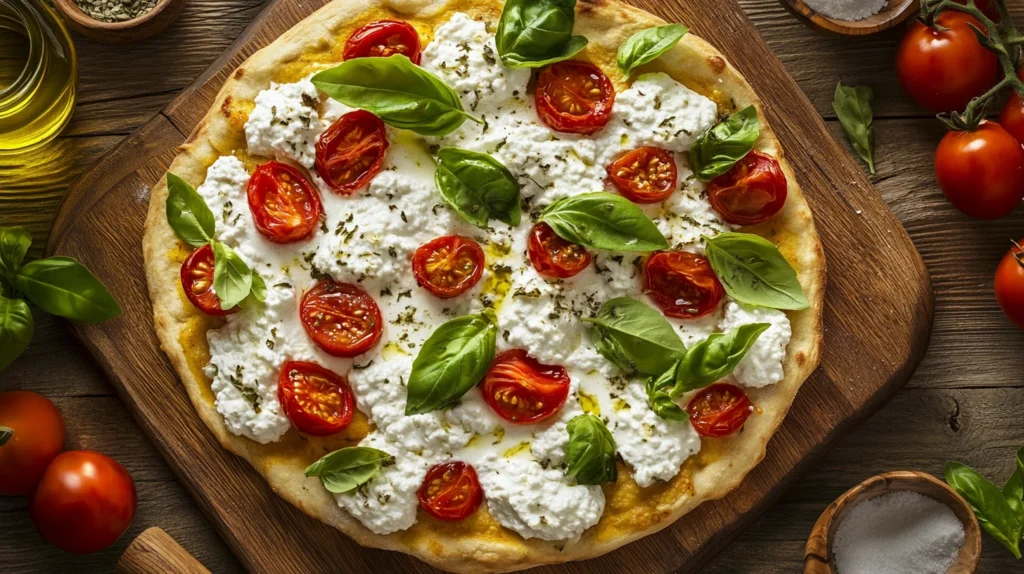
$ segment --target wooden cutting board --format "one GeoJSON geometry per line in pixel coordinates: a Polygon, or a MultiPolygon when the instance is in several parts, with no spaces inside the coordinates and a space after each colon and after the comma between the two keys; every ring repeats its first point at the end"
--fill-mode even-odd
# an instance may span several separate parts
{"type": "MultiPolygon", "coordinates": [[[[911,241],[852,158],[833,138],[808,100],[769,49],[734,0],[633,0],[634,4],[671,21],[682,22],[721,49],[764,99],[766,112],[794,168],[815,215],[829,265],[824,322],[825,346],[821,366],[805,384],[779,433],[771,440],[765,460],[725,499],[703,505],[667,529],[595,560],[539,569],[554,572],[658,572],[697,569],[764,510],[818,456],[844,432],[878,408],[907,380],[925,352],[932,321],[932,294],[927,272],[911,241]]],[[[101,277],[124,307],[123,317],[97,326],[74,325],[75,330],[111,378],[126,405],[244,565],[258,572],[428,572],[430,567],[405,555],[358,547],[344,535],[304,515],[273,494],[261,477],[244,462],[223,450],[199,420],[156,340],[143,269],[141,241],[150,188],[164,173],[178,147],[206,113],[225,78],[250,55],[328,0],[278,0],[271,2],[229,50],[171,104],[109,154],[70,188],[56,220],[48,250],[78,258],[101,277]]]]}

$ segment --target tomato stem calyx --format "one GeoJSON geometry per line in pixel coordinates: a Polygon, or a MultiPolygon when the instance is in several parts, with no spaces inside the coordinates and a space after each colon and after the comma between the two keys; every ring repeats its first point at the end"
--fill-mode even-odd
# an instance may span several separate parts
{"type": "Polygon", "coordinates": [[[13,429],[5,426],[0,426],[0,446],[3,446],[5,444],[13,437],[14,433],[13,429]]]}
{"type": "Polygon", "coordinates": [[[1024,248],[1015,240],[1010,239],[1013,246],[1011,251],[1016,262],[1022,267],[1024,267],[1024,248]]]}

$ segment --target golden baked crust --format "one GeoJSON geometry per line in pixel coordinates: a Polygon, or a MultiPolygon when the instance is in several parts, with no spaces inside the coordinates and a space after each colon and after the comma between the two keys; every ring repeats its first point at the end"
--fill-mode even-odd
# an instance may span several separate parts
{"type": "MultiPolygon", "coordinates": [[[[762,130],[755,148],[778,157],[789,183],[788,198],[782,211],[767,223],[743,230],[772,238],[796,270],[811,307],[787,314],[793,327],[781,383],[747,392],[757,409],[740,434],[724,439],[704,439],[700,454],[690,458],[672,481],[641,489],[621,467],[617,484],[605,485],[606,505],[601,521],[572,543],[526,540],[491,519],[485,506],[465,521],[445,524],[420,512],[416,526],[387,536],[372,533],[341,509],[316,478],[305,478],[304,468],[327,452],[358,443],[369,429],[361,414],[344,433],[323,439],[300,438],[294,428],[276,443],[264,445],[230,433],[214,406],[210,382],[202,371],[210,356],[205,334],[222,320],[203,315],[187,302],[179,284],[178,271],[187,253],[165,220],[166,185],[162,180],[152,191],[143,247],[156,329],[163,348],[181,378],[198,413],[225,448],[249,461],[266,479],[275,492],[311,516],[341,530],[361,544],[410,553],[438,567],[459,572],[504,571],[594,557],[666,527],[704,501],[720,498],[736,488],[747,474],[765,455],[767,442],[780,425],[799,388],[818,364],[821,345],[821,319],[825,278],[824,258],[809,208],[779,145],[762,112],[762,130]]],[[[335,61],[348,34],[362,24],[385,16],[409,20],[429,42],[433,29],[457,10],[495,22],[502,8],[499,0],[335,0],[308,17],[241,65],[224,84],[212,108],[181,149],[169,170],[196,186],[204,180],[207,168],[221,155],[233,154],[252,164],[246,153],[243,126],[257,94],[272,82],[293,82],[305,76],[319,63],[335,61]]],[[[662,71],[718,103],[721,112],[730,112],[754,103],[761,112],[761,102],[748,84],[714,47],[690,33],[675,47],[643,70],[662,71]]],[[[641,29],[664,24],[660,18],[612,0],[579,0],[575,30],[591,41],[579,56],[597,64],[620,86],[625,80],[615,67],[615,52],[622,41],[641,29]]]]}

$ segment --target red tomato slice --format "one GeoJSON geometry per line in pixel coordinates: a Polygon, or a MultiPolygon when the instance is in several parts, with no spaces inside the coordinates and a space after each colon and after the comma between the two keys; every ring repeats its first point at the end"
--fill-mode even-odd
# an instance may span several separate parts
{"type": "Polygon", "coordinates": [[[564,368],[560,366],[543,364],[531,357],[522,349],[514,349],[503,352],[496,357],[482,383],[482,390],[485,400],[497,414],[507,421],[518,424],[529,424],[543,420],[555,414],[565,402],[569,393],[570,379],[564,368]]]}
{"type": "Polygon", "coordinates": [[[313,186],[299,170],[280,162],[272,161],[259,166],[250,179],[247,192],[249,206],[254,218],[257,230],[269,240],[275,243],[290,243],[306,239],[312,235],[316,229],[322,212],[322,206],[318,195],[313,186]]]}
{"type": "Polygon", "coordinates": [[[719,438],[731,435],[740,430],[752,412],[750,400],[741,388],[733,385],[721,383],[708,387],[700,392],[692,399],[687,408],[691,423],[700,435],[713,438],[719,438]]]}
{"type": "Polygon", "coordinates": [[[645,289],[665,315],[685,319],[697,318],[713,312],[718,306],[724,295],[724,289],[711,267],[707,259],[694,253],[678,251],[655,252],[648,259],[645,266],[645,289]]]}
{"type": "Polygon", "coordinates": [[[316,344],[329,354],[341,357],[354,357],[374,347],[382,335],[383,324],[379,307],[370,295],[356,284],[340,283],[325,278],[304,294],[300,304],[300,318],[306,331],[316,344]]]}
{"type": "Polygon", "coordinates": [[[460,236],[452,235],[437,238],[419,247],[412,257],[412,266],[415,279],[419,285],[437,297],[444,299],[455,297],[472,288],[481,278],[485,260],[484,252],[475,241],[460,236]]]}
{"type": "Polygon", "coordinates": [[[654,203],[662,201],[669,197],[676,188],[677,178],[677,168],[672,154],[668,151],[660,148],[645,146],[629,152],[615,160],[607,168],[608,175],[621,194],[635,203],[654,203]]]}
{"type": "Polygon", "coordinates": [[[365,25],[355,31],[348,39],[343,51],[343,59],[348,60],[363,57],[386,57],[396,54],[402,54],[409,58],[415,64],[419,65],[421,60],[421,52],[419,34],[411,25],[404,21],[388,20],[379,20],[365,25]]]}
{"type": "Polygon", "coordinates": [[[567,241],[558,236],[550,226],[542,222],[532,226],[528,240],[528,256],[535,269],[542,275],[555,278],[567,278],[578,274],[590,265],[592,258],[583,246],[567,241]]]}
{"type": "Polygon", "coordinates": [[[316,363],[297,361],[286,361],[282,367],[279,377],[278,398],[286,416],[299,431],[314,436],[327,436],[341,431],[348,427],[352,420],[355,408],[354,395],[346,379],[316,363]]]}
{"type": "Polygon", "coordinates": [[[365,185],[380,171],[388,144],[384,123],[371,113],[363,110],[357,110],[343,115],[321,134],[316,144],[315,170],[331,188],[343,194],[348,195],[365,185]]]}
{"type": "Polygon", "coordinates": [[[591,134],[603,128],[609,121],[615,98],[614,88],[610,80],[598,67],[586,62],[575,60],[567,60],[552,64],[543,69],[538,78],[535,97],[538,116],[546,125],[557,131],[582,134],[591,134]]]}
{"type": "Polygon", "coordinates": [[[429,469],[418,493],[419,505],[432,516],[442,521],[456,521],[464,519],[473,513],[482,502],[483,494],[474,467],[458,460],[435,465],[429,469]]]}
{"type": "Polygon", "coordinates": [[[208,315],[224,316],[234,312],[238,309],[233,308],[226,311],[221,308],[220,300],[213,290],[214,268],[214,254],[210,245],[205,245],[193,251],[182,265],[180,273],[182,287],[188,299],[197,308],[208,315]]]}
{"type": "Polygon", "coordinates": [[[713,208],[729,223],[737,225],[752,225],[766,221],[780,211],[787,198],[787,180],[777,160],[771,156],[755,151],[751,151],[725,173],[713,179],[708,186],[708,199],[713,208]]]}

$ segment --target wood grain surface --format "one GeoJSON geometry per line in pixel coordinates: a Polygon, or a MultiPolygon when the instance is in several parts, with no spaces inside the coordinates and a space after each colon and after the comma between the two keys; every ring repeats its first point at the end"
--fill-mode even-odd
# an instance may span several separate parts
{"type": "MultiPolygon", "coordinates": [[[[869,475],[898,468],[915,468],[938,474],[945,459],[959,459],[1002,481],[1010,474],[1013,451],[1024,438],[1019,416],[1024,406],[1021,376],[1024,358],[1019,352],[1024,336],[1001,317],[991,294],[991,274],[1010,237],[1020,233],[1023,218],[1019,212],[1000,222],[971,222],[951,208],[936,191],[931,173],[931,155],[942,129],[900,95],[891,64],[899,31],[853,41],[813,34],[770,0],[747,0],[742,7],[829,124],[835,138],[843,141],[829,105],[836,80],[874,87],[879,167],[873,182],[911,234],[929,267],[935,287],[937,312],[932,347],[912,381],[886,408],[830,451],[780,501],[703,570],[709,572],[794,572],[800,568],[804,543],[815,519],[833,498],[869,475]]],[[[59,140],[30,158],[0,158],[0,225],[23,224],[44,240],[57,202],[72,179],[174,97],[185,84],[216,58],[263,5],[259,0],[192,0],[178,23],[149,43],[114,50],[76,38],[81,53],[81,101],[71,126],[59,140]]],[[[140,491],[140,513],[128,536],[108,551],[86,557],[66,555],[48,546],[33,532],[21,498],[0,498],[0,563],[5,571],[110,571],[131,537],[153,524],[161,525],[213,571],[235,571],[239,566],[132,421],[99,370],[63,325],[38,315],[35,345],[0,377],[0,389],[29,388],[54,397],[68,419],[68,448],[97,448],[119,459],[135,475],[140,491]]],[[[1008,572],[1020,569],[1007,552],[987,538],[979,572],[1008,572]]],[[[1015,18],[1024,17],[1024,5],[1010,3],[1015,18]]]]}

